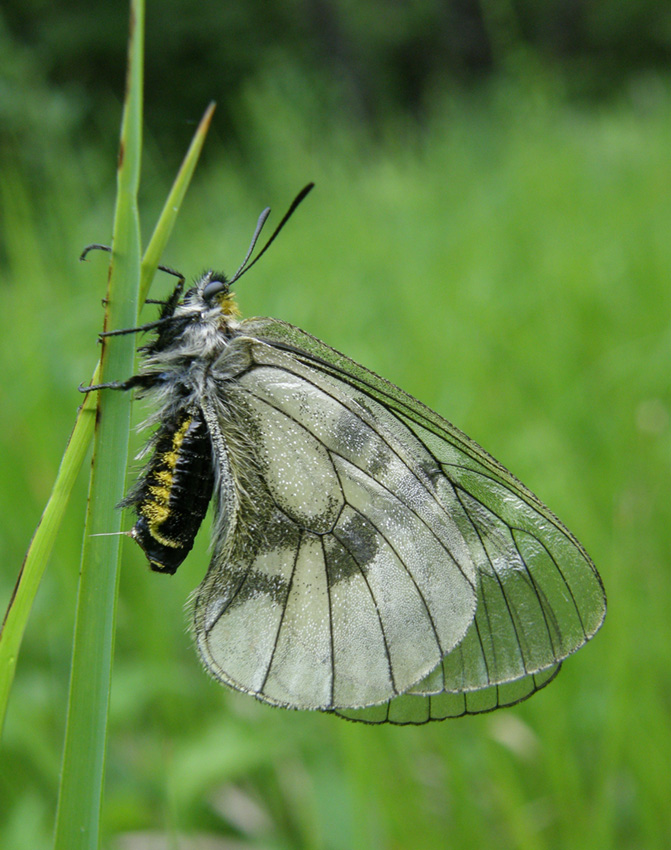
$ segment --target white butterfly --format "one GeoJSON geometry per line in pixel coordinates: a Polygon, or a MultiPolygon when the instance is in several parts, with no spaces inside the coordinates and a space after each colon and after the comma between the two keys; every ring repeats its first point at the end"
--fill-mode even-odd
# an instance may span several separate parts
{"type": "MultiPolygon", "coordinates": [[[[229,288],[251,265],[248,261],[267,212],[263,213],[246,259],[231,281],[210,270],[182,297],[182,280],[163,310],[139,374],[124,382],[104,386],[120,389],[139,387],[157,401],[153,453],[127,503],[135,506],[139,518],[132,533],[157,571],[174,572],[189,551],[213,493],[215,508],[213,556],[206,576],[195,595],[195,637],[202,660],[215,679],[276,706],[326,711],[363,722],[419,723],[489,710],[520,701],[551,681],[564,659],[595,634],[605,617],[605,594],[597,571],[580,543],[528,489],[463,433],[403,391],[298,328],[268,317],[240,321],[229,288]]],[[[269,244],[310,187],[306,187],[269,240],[269,244]]]]}

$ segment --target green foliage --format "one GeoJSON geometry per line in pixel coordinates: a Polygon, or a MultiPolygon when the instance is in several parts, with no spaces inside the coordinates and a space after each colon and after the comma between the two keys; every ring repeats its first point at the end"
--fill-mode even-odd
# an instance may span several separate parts
{"type": "MultiPolygon", "coordinates": [[[[502,72],[523,74],[541,68],[548,76],[578,95],[606,97],[668,67],[671,56],[671,7],[656,0],[571,0],[416,0],[407,3],[382,0],[247,0],[243,3],[194,3],[187,0],[160,0],[147,33],[146,91],[148,126],[161,136],[161,144],[178,151],[189,134],[187,122],[195,120],[212,97],[221,103],[215,125],[244,150],[247,141],[240,109],[248,88],[265,75],[296,75],[344,103],[347,113],[367,126],[381,127],[388,116],[400,110],[421,118],[434,92],[466,87],[502,72]]],[[[40,147],[45,125],[53,136],[72,131],[75,136],[116,138],[118,102],[122,99],[126,26],[125,7],[102,0],[61,0],[55,5],[36,0],[5,0],[0,15],[0,88],[0,141],[16,144],[25,156],[40,147]]]]}
{"type": "MultiPolygon", "coordinates": [[[[315,124],[303,112],[305,96],[268,77],[248,91],[246,136],[254,164],[245,170],[210,143],[209,164],[197,175],[164,261],[191,276],[207,266],[237,268],[262,205],[273,204],[275,222],[299,187],[312,178],[318,186],[265,258],[239,285],[243,314],[273,315],[299,325],[394,381],[461,426],[531,486],[582,540],[602,573],[609,595],[610,614],[595,641],[567,662],[557,681],[523,705],[496,714],[416,729],[363,728],[324,716],[274,710],[220,688],[200,670],[186,628],[185,600],[205,572],[208,532],[174,578],[150,574],[136,545],[124,539],[103,817],[104,846],[116,850],[146,846],[151,832],[169,836],[161,846],[177,846],[175,834],[216,837],[235,846],[273,848],[534,848],[667,848],[671,837],[667,798],[671,640],[669,620],[671,517],[667,495],[671,463],[669,365],[670,351],[671,95],[664,85],[601,110],[583,111],[536,92],[501,85],[476,102],[435,98],[423,133],[389,120],[375,144],[342,126],[315,124]]],[[[41,216],[35,216],[30,178],[20,171],[0,170],[5,251],[0,289],[0,364],[4,387],[0,418],[0,595],[8,599],[25,548],[50,489],[79,398],[76,388],[96,363],[106,258],[75,262],[83,244],[108,238],[114,171],[95,151],[58,149],[44,161],[41,216]]],[[[48,846],[55,814],[85,496],[84,480],[76,492],[28,627],[8,712],[0,771],[0,846],[20,849],[48,846]]],[[[147,168],[158,206],[170,181],[154,159],[147,168]]],[[[173,286],[170,280],[155,282],[156,297],[173,286]]]]}
{"type": "MultiPolygon", "coordinates": [[[[103,787],[119,580],[121,515],[114,510],[123,494],[128,455],[131,403],[123,394],[103,393],[97,397],[91,468],[78,591],[64,749],[53,850],[98,850],[100,843],[100,820],[103,803],[103,787]]],[[[117,175],[117,187],[111,255],[105,301],[105,328],[132,327],[138,318],[141,269],[140,219],[137,201],[142,150],[144,14],[144,0],[132,0],[130,10],[126,91],[121,128],[117,175]]],[[[116,374],[133,372],[134,359],[133,338],[102,339],[99,374],[101,384],[114,379],[116,374]]]]}

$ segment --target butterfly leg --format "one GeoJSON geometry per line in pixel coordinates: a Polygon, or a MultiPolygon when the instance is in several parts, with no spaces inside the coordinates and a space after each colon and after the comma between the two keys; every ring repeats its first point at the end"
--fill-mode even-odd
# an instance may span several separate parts
{"type": "Polygon", "coordinates": [[[151,386],[155,381],[155,377],[146,375],[135,375],[124,381],[115,381],[86,386],[80,384],[78,390],[83,393],[105,389],[109,389],[127,391],[137,387],[145,388],[151,386]]]}

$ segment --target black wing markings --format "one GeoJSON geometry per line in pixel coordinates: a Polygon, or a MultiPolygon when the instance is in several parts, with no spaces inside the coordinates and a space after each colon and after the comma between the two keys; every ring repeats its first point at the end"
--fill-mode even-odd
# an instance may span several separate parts
{"type": "MultiPolygon", "coordinates": [[[[402,465],[410,471],[415,479],[421,486],[435,507],[448,518],[450,514],[442,503],[436,498],[427,485],[424,474],[410,467],[406,459],[401,456],[384,434],[374,428],[362,419],[360,413],[360,407],[357,403],[351,407],[339,398],[301,374],[291,372],[296,376],[327,396],[355,415],[381,439],[402,465]]],[[[419,516],[414,508],[403,501],[378,480],[372,479],[381,487],[389,492],[402,502],[409,512],[413,513],[426,528],[442,549],[447,552],[454,563],[473,590],[477,589],[468,575],[466,575],[458,561],[423,518],[419,516]]],[[[287,412],[256,393],[246,386],[238,388],[283,414],[316,440],[320,442],[329,454],[339,457],[347,463],[352,462],[336,451],[325,446],[318,437],[287,412]]],[[[433,453],[422,443],[428,454],[440,465],[440,461],[434,458],[433,453]]],[[[279,372],[281,367],[268,367],[262,363],[263,368],[276,368],[279,372]]],[[[363,474],[369,474],[362,469],[363,474]]]]}
{"type": "MultiPolygon", "coordinates": [[[[339,481],[344,503],[373,527],[378,535],[384,540],[394,554],[398,562],[405,570],[417,592],[429,620],[440,655],[444,656],[446,652],[441,645],[436,625],[430,609],[424,595],[418,585],[414,576],[397,550],[388,537],[370,518],[366,517],[350,504],[345,496],[339,473],[336,469],[335,473],[339,481]]],[[[377,480],[378,485],[395,499],[399,500],[409,512],[413,514],[416,518],[431,535],[441,549],[445,551],[472,588],[473,585],[463,571],[453,555],[422,517],[410,506],[403,501],[387,487],[377,480]]],[[[270,408],[280,413],[313,438],[323,444],[315,434],[304,426],[300,421],[277,405],[255,392],[248,386],[238,388],[270,408]]],[[[321,537],[331,533],[348,552],[359,568],[363,576],[376,608],[379,618],[379,608],[373,592],[361,566],[352,552],[334,531],[329,532],[315,533],[321,537]]],[[[394,679],[386,636],[381,618],[380,625],[390,666],[392,671],[391,680],[394,690],[398,693],[394,679]]],[[[417,479],[429,497],[445,512],[444,508],[427,489],[425,483],[421,479],[417,479]]],[[[324,446],[329,455],[341,458],[345,463],[353,465],[349,460],[334,450],[324,446]]],[[[385,439],[390,449],[400,461],[407,467],[407,463],[385,439]]],[[[304,380],[316,389],[323,391],[320,387],[301,376],[297,376],[304,380]]],[[[281,507],[277,506],[278,510],[286,516],[281,507]]],[[[331,396],[334,400],[342,404],[335,396],[331,396]]],[[[383,435],[376,432],[383,439],[383,435]]]]}
{"type": "MultiPolygon", "coordinates": [[[[480,531],[475,525],[467,507],[456,491],[461,490],[480,505],[484,511],[495,517],[503,527],[510,532],[509,544],[513,547],[525,569],[530,586],[532,587],[544,620],[550,646],[555,660],[557,656],[555,643],[549,623],[547,605],[553,606],[546,600],[541,599],[538,585],[520,548],[513,532],[530,535],[546,553],[571,598],[584,638],[587,639],[587,632],[571,586],[558,562],[541,537],[521,527],[512,525],[490,505],[483,502],[462,482],[456,483],[447,473],[445,467],[458,468],[473,475],[486,479],[498,487],[507,488],[507,484],[495,477],[469,467],[441,460],[412,428],[404,421],[406,417],[394,411],[397,421],[409,430],[442,470],[446,480],[452,487],[462,507],[467,519],[477,534],[484,552],[492,567],[492,571],[500,587],[516,637],[523,668],[527,672],[527,662],[515,617],[511,601],[492,563],[490,555],[485,546],[480,531]]],[[[409,467],[408,463],[398,452],[392,443],[386,439],[384,434],[375,429],[376,434],[403,465],[410,469],[415,478],[442,512],[447,513],[446,509],[433,495],[427,487],[421,475],[409,467]]],[[[293,372],[295,376],[309,384],[360,418],[360,405],[354,400],[353,406],[349,405],[322,386],[318,385],[302,374],[293,372]]],[[[579,553],[594,572],[590,560],[580,545],[558,520],[552,524],[569,543],[577,547],[579,553]]],[[[533,512],[547,518],[550,512],[546,509],[541,512],[532,502],[524,501],[533,512]]],[[[287,416],[300,427],[305,427],[289,414],[274,405],[270,405],[287,416]]],[[[438,544],[454,558],[452,554],[437,537],[438,544]]],[[[434,536],[432,529],[413,511],[417,517],[434,536]]],[[[342,457],[336,451],[326,448],[330,454],[342,457]]],[[[266,399],[254,394],[260,400],[270,404],[266,399]]],[[[272,369],[281,367],[258,364],[272,369]]],[[[561,632],[557,623],[554,624],[557,632],[561,632]]],[[[363,418],[362,420],[367,427],[372,427],[363,418]]],[[[308,431],[314,439],[319,439],[312,432],[308,431]]],[[[522,495],[515,490],[517,496],[522,495]]],[[[412,507],[405,505],[412,511],[412,507]]]]}

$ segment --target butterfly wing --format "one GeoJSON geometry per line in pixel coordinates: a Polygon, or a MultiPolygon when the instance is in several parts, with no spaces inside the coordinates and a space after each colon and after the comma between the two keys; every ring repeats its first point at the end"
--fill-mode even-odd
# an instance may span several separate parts
{"type": "Polygon", "coordinates": [[[197,642],[205,664],[218,679],[275,704],[300,708],[360,707],[390,700],[422,680],[464,637],[475,615],[476,576],[471,556],[457,525],[442,504],[429,474],[438,474],[425,456],[426,469],[394,433],[351,397],[350,388],[324,379],[320,370],[300,363],[291,355],[244,337],[231,343],[222,363],[213,366],[214,386],[224,388],[205,415],[220,456],[219,469],[226,468],[241,492],[239,518],[232,532],[217,539],[210,570],[197,594],[195,612],[197,642]],[[234,380],[224,381],[232,359],[239,365],[234,380]]]}
{"type": "Polygon", "coordinates": [[[332,712],[346,719],[373,725],[388,723],[395,725],[421,725],[431,721],[460,717],[465,715],[490,712],[499,708],[512,706],[528,698],[553,680],[561,667],[561,663],[538,672],[506,683],[456,693],[443,691],[423,693],[420,686],[383,704],[359,709],[336,709],[332,712]]]}
{"type": "Polygon", "coordinates": [[[415,399],[297,328],[268,318],[242,322],[238,343],[247,365],[227,385],[225,406],[211,411],[230,445],[230,421],[257,449],[250,463],[231,463],[256,497],[243,513],[246,527],[217,542],[210,569],[196,597],[196,632],[202,657],[215,677],[268,701],[287,706],[328,710],[371,722],[414,722],[493,708],[522,699],[555,676],[559,662],[596,633],[606,610],[600,577],[579,543],[537,498],[471,440],[415,399]]]}

